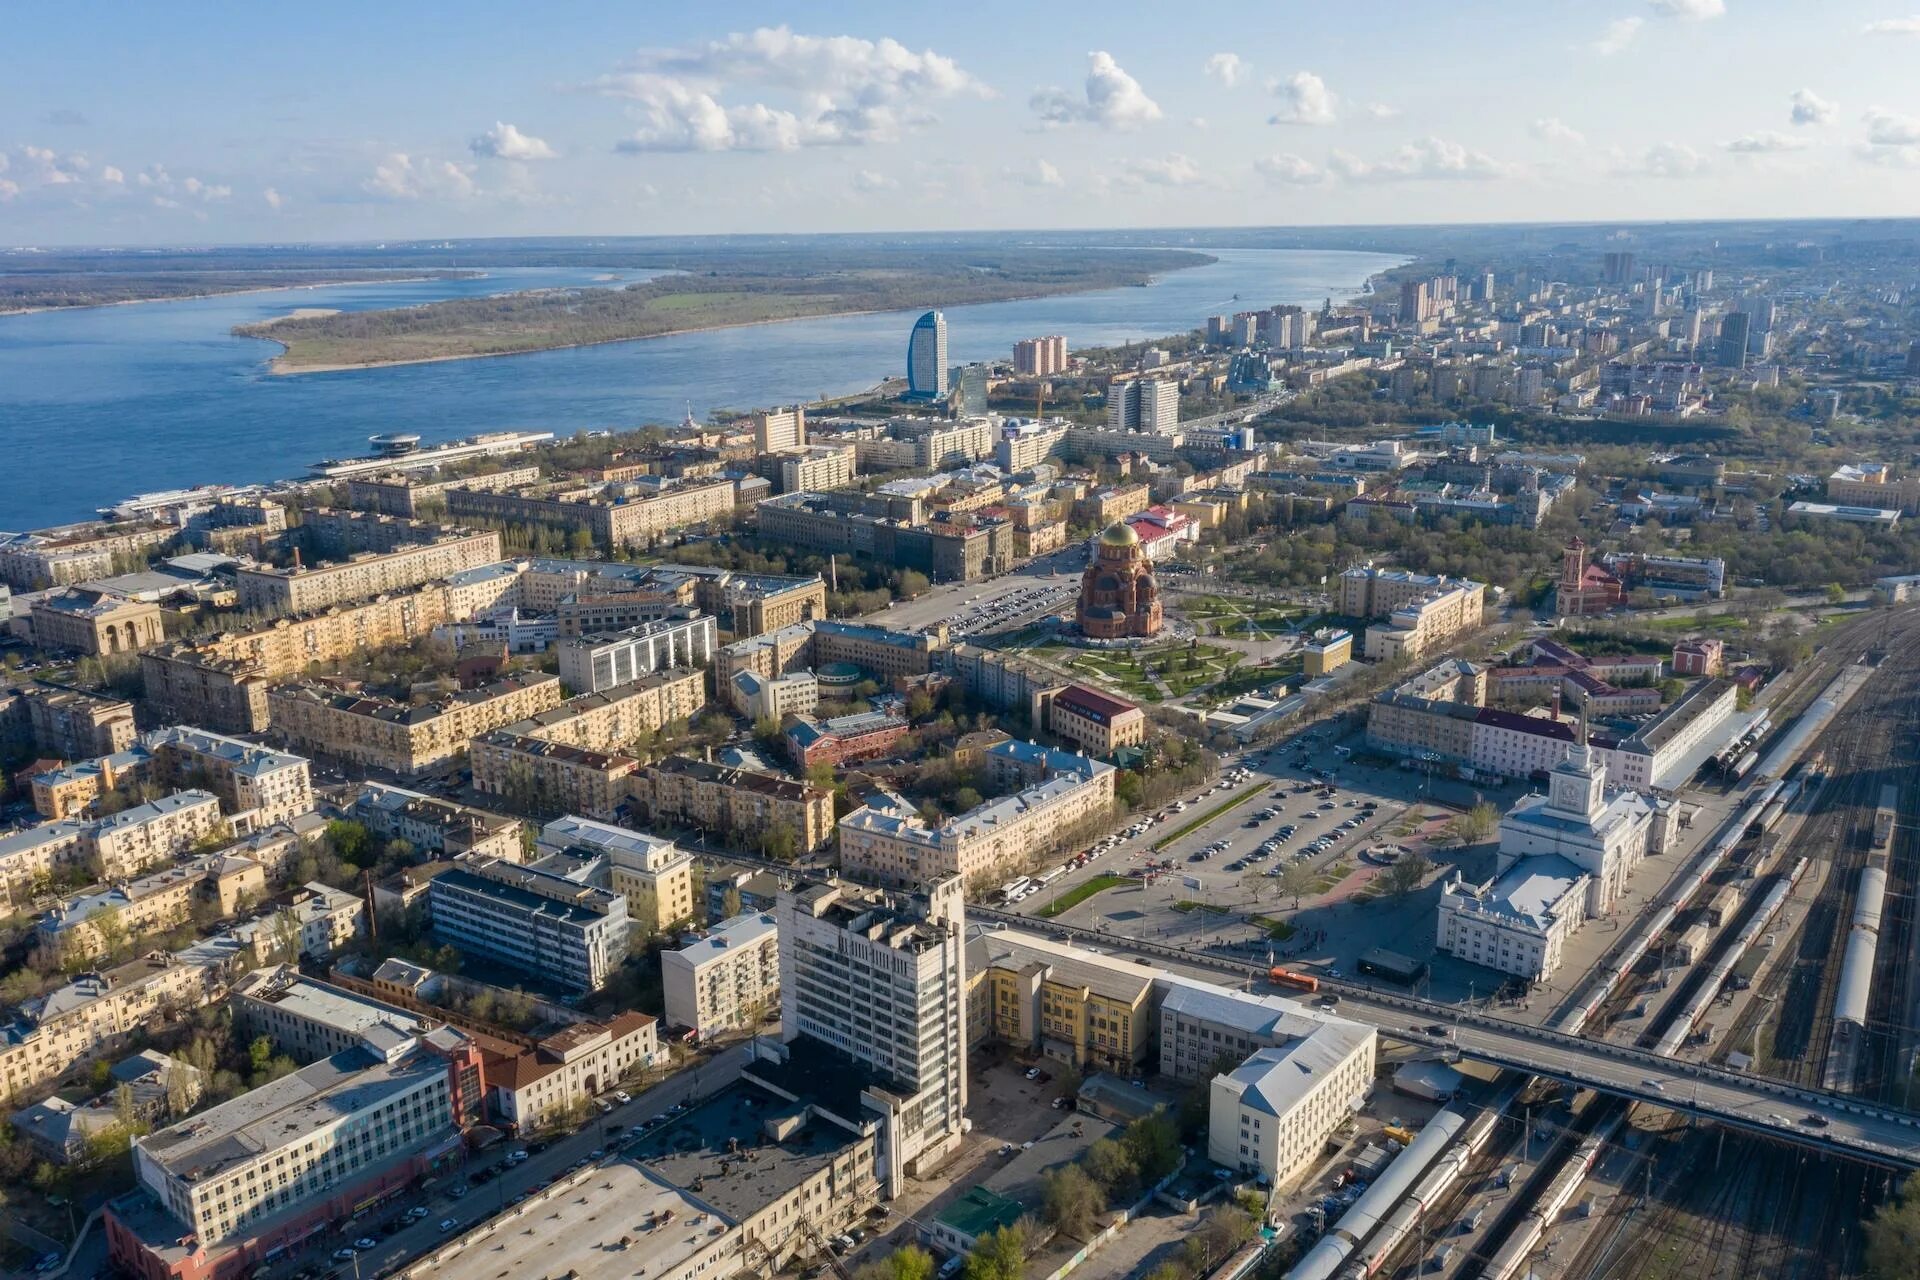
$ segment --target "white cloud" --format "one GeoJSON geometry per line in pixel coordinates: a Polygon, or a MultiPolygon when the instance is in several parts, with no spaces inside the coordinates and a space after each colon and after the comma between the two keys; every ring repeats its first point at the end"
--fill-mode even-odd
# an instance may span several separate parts
{"type": "Polygon", "coordinates": [[[1874,35],[1909,36],[1920,36],[1920,14],[1911,17],[1879,20],[1867,24],[1862,28],[1863,34],[1874,35]]]}
{"type": "Polygon", "coordinates": [[[1583,146],[1587,140],[1584,135],[1557,117],[1544,117],[1535,120],[1530,127],[1530,132],[1538,139],[1558,145],[1571,146],[1583,146]]]}
{"type": "Polygon", "coordinates": [[[1129,130],[1162,118],[1162,110],[1135,79],[1129,74],[1105,50],[1089,53],[1089,69],[1084,86],[1084,97],[1077,97],[1068,91],[1052,87],[1040,90],[1031,96],[1029,105],[1045,125],[1053,126],[1077,123],[1090,123],[1114,130],[1129,130]]]}
{"type": "Polygon", "coordinates": [[[1822,98],[1809,89],[1803,88],[1794,92],[1791,98],[1790,121],[1797,126],[1818,126],[1830,123],[1837,115],[1837,105],[1822,98]]]}
{"type": "Polygon", "coordinates": [[[1427,137],[1404,145],[1384,160],[1368,161],[1339,150],[1329,154],[1328,169],[1337,175],[1358,182],[1378,182],[1444,180],[1488,180],[1505,176],[1512,171],[1510,166],[1485,154],[1437,137],[1427,137]]]}
{"type": "Polygon", "coordinates": [[[1775,154],[1803,149],[1808,145],[1805,140],[1776,132],[1764,130],[1740,137],[1723,144],[1723,149],[1731,153],[1741,155],[1754,155],[1775,154]]]}
{"type": "Polygon", "coordinates": [[[733,34],[702,45],[640,51],[621,73],[600,78],[592,87],[604,94],[633,102],[639,128],[615,147],[622,151],[776,151],[885,142],[932,121],[931,101],[961,95],[992,97],[992,91],[950,59],[930,50],[915,53],[894,40],[800,35],[783,26],[733,34]],[[721,99],[735,85],[786,90],[797,99],[790,107],[759,101],[729,105],[721,99]]]}
{"type": "Polygon", "coordinates": [[[481,158],[492,158],[513,161],[537,161],[555,159],[557,154],[549,144],[540,138],[527,135],[510,123],[497,122],[493,128],[472,139],[469,145],[472,154],[481,158]]]}
{"type": "Polygon", "coordinates": [[[1031,167],[1020,169],[1009,169],[1003,172],[1008,179],[1026,186],[1052,188],[1061,188],[1065,186],[1065,181],[1060,171],[1055,165],[1044,159],[1039,159],[1031,167]]]}
{"type": "Polygon", "coordinates": [[[1301,71],[1274,85],[1274,92],[1284,100],[1282,108],[1269,120],[1271,124],[1328,125],[1336,120],[1335,99],[1320,76],[1308,71],[1301,71]]]}
{"type": "Polygon", "coordinates": [[[396,200],[417,200],[434,198],[465,199],[477,194],[478,189],[473,177],[473,166],[421,157],[417,159],[405,153],[393,152],[376,164],[374,175],[362,183],[362,189],[373,195],[396,200]]]}
{"type": "Polygon", "coordinates": [[[273,187],[267,187],[262,192],[262,198],[269,207],[276,211],[282,210],[289,201],[273,187]]]}
{"type": "Polygon", "coordinates": [[[1920,119],[1901,115],[1875,106],[1867,112],[1865,117],[1869,132],[1868,141],[1870,145],[1878,147],[1891,147],[1920,145],[1920,119]]]}
{"type": "Polygon", "coordinates": [[[84,156],[70,154],[63,156],[49,148],[42,148],[29,144],[19,150],[25,186],[40,187],[79,184],[89,166],[84,156]]]}
{"type": "Polygon", "coordinates": [[[855,174],[852,181],[856,190],[869,193],[896,189],[900,185],[895,179],[872,170],[862,169],[855,174]]]}
{"type": "Polygon", "coordinates": [[[1324,181],[1328,175],[1324,170],[1301,157],[1290,152],[1258,158],[1254,163],[1255,170],[1270,180],[1290,185],[1308,185],[1324,181]]]}
{"type": "Polygon", "coordinates": [[[1690,21],[1702,21],[1724,16],[1726,11],[1724,0],[1649,0],[1650,7],[1659,15],[1690,21]]]}
{"type": "Polygon", "coordinates": [[[1204,75],[1230,89],[1236,87],[1244,78],[1248,71],[1247,63],[1238,55],[1228,51],[1210,55],[1204,66],[1204,75]]]}
{"type": "Polygon", "coordinates": [[[18,184],[10,180],[0,179],[0,203],[4,203],[14,199],[20,194],[20,188],[18,184]]]}
{"type": "Polygon", "coordinates": [[[1389,104],[1377,102],[1372,102],[1364,105],[1363,110],[1369,118],[1379,121],[1386,121],[1399,118],[1402,113],[1400,109],[1389,104]]]}
{"type": "Polygon", "coordinates": [[[136,175],[136,184],[140,187],[156,193],[153,203],[160,207],[172,208],[181,206],[181,196],[204,202],[223,201],[233,194],[230,186],[205,182],[193,175],[178,179],[161,163],[148,166],[136,175]]]}
{"type": "Polygon", "coordinates": [[[102,181],[112,185],[124,185],[125,179],[123,171],[115,166],[107,165],[102,168],[100,175],[102,181]]]}
{"type": "Polygon", "coordinates": [[[1616,157],[1615,172],[1623,176],[1644,176],[1667,179],[1679,179],[1699,176],[1707,172],[1711,167],[1707,159],[1685,144],[1662,143],[1652,146],[1636,158],[1616,157]]]}
{"type": "Polygon", "coordinates": [[[1183,187],[1202,185],[1207,182],[1206,176],[1195,162],[1185,154],[1173,153],[1161,158],[1142,158],[1127,162],[1123,172],[1124,178],[1133,182],[1158,186],[1183,187]]]}
{"type": "Polygon", "coordinates": [[[1610,56],[1622,52],[1632,44],[1644,24],[1644,20],[1636,15],[1617,19],[1609,23],[1600,37],[1590,46],[1592,51],[1603,56],[1610,56]]]}

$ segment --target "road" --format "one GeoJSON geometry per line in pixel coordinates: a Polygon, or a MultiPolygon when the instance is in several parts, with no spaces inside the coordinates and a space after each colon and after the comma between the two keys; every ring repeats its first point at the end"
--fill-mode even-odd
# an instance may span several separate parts
{"type": "Polygon", "coordinates": [[[516,1168],[510,1168],[458,1195],[452,1194],[481,1172],[502,1166],[506,1152],[522,1144],[505,1142],[472,1158],[458,1176],[447,1178],[425,1198],[398,1200],[349,1225],[345,1232],[323,1232],[302,1255],[275,1263],[274,1275],[288,1275],[302,1268],[323,1269],[343,1280],[369,1280],[392,1271],[443,1243],[452,1232],[443,1233],[437,1224],[451,1217],[464,1231],[505,1208],[516,1199],[554,1180],[596,1149],[607,1149],[611,1130],[628,1128],[671,1110],[676,1104],[704,1098],[736,1080],[751,1056],[751,1043],[742,1043],[689,1067],[595,1119],[577,1133],[556,1138],[516,1168]],[[348,1261],[330,1256],[362,1235],[377,1238],[378,1245],[348,1261]],[[417,1223],[399,1224],[402,1214],[416,1203],[429,1210],[417,1223]]]}

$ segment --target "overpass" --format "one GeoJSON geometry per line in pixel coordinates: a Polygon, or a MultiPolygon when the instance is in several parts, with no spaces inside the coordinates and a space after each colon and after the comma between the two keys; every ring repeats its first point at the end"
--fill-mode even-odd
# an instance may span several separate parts
{"type": "MultiPolygon", "coordinates": [[[[1375,1026],[1381,1034],[1447,1055],[1457,1055],[1599,1092],[1705,1117],[1739,1129],[1826,1153],[1898,1170],[1920,1169],[1920,1115],[1826,1090],[1808,1088],[1591,1039],[1321,975],[1321,990],[1341,996],[1340,1015],[1375,1026]],[[1448,1034],[1436,1037],[1425,1028],[1443,1024],[1448,1034]]],[[[969,921],[1056,935],[1100,948],[1212,971],[1238,981],[1265,980],[1266,967],[1084,928],[1036,920],[969,904],[969,921]]]]}

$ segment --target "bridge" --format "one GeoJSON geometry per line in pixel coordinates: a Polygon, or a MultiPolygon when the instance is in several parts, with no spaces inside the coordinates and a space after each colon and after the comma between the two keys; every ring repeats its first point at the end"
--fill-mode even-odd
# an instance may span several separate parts
{"type": "MultiPolygon", "coordinates": [[[[1826,1153],[1898,1170],[1920,1169],[1920,1115],[1831,1091],[1808,1088],[1587,1038],[1321,975],[1321,990],[1341,996],[1340,1016],[1369,1024],[1396,1040],[1563,1082],[1577,1087],[1713,1119],[1728,1126],[1826,1153]],[[1447,1028],[1443,1037],[1425,1030],[1436,1023],[1447,1028]]],[[[1265,980],[1266,967],[1085,928],[1036,920],[969,904],[968,920],[1070,938],[1100,948],[1217,972],[1238,981],[1265,980]]]]}

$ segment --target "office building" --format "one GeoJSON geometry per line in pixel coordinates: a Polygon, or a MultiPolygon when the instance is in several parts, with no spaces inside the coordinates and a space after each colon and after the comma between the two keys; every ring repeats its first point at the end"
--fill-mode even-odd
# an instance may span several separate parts
{"type": "Polygon", "coordinates": [[[911,330],[907,356],[908,399],[933,400],[943,397],[947,392],[948,367],[947,328],[943,313],[930,310],[918,319],[911,330]]]}
{"type": "Polygon", "coordinates": [[[696,610],[680,609],[682,616],[664,617],[616,632],[567,638],[556,645],[560,677],[567,688],[578,693],[591,693],[632,682],[642,677],[671,668],[701,668],[709,663],[718,644],[716,619],[696,610]]]}
{"type": "Polygon", "coordinates": [[[1117,378],[1108,388],[1107,425],[1108,431],[1172,435],[1179,430],[1179,388],[1177,382],[1167,378],[1131,377],[1122,380],[1117,378]]]}
{"type": "Polygon", "coordinates": [[[1722,368],[1743,369],[1747,361],[1751,337],[1749,316],[1742,312],[1730,312],[1722,317],[1716,351],[1716,363],[1722,368]]]}
{"type": "Polygon", "coordinates": [[[879,758],[893,752],[911,728],[903,716],[883,711],[866,711],[823,720],[803,716],[786,729],[784,735],[788,755],[797,770],[804,772],[816,764],[840,766],[879,758]]]}
{"type": "Polygon", "coordinates": [[[398,1043],[425,1035],[445,1022],[303,974],[294,964],[255,969],[234,982],[230,999],[236,1033],[251,1040],[265,1035],[277,1051],[303,1064],[327,1059],[369,1042],[398,1043]]]}
{"type": "Polygon", "coordinates": [[[562,855],[586,864],[599,860],[603,866],[586,870],[589,877],[625,898],[627,918],[638,939],[650,938],[694,922],[693,858],[667,839],[569,814],[546,824],[538,836],[538,850],[544,856],[562,855]]]}
{"type": "Polygon", "coordinates": [[[1863,463],[1841,465],[1826,480],[1826,497],[1835,505],[1883,509],[1896,509],[1907,515],[1920,515],[1920,473],[1896,477],[1891,466],[1883,463],[1863,463]]]}
{"type": "Polygon", "coordinates": [[[1344,629],[1333,628],[1317,630],[1302,645],[1304,674],[1310,677],[1324,676],[1352,660],[1352,634],[1344,629]]]}
{"type": "Polygon", "coordinates": [[[485,1037],[476,1037],[482,1048],[489,1116],[510,1132],[524,1135],[558,1125],[586,1112],[594,1100],[651,1067],[665,1064],[658,1040],[658,1020],[649,1015],[627,1010],[604,1022],[579,1020],[527,1047],[485,1037]]]}
{"type": "Polygon", "coordinates": [[[839,1062],[851,1082],[862,1084],[861,1113],[880,1122],[878,1182],[889,1197],[903,1190],[905,1176],[924,1176],[960,1146],[965,1131],[967,1015],[964,894],[959,877],[927,881],[923,892],[909,895],[862,889],[833,880],[802,882],[780,893],[776,910],[781,984],[782,1055],[791,1071],[830,1071],[839,1062]]]}
{"type": "Polygon", "coordinates": [[[791,833],[797,854],[815,853],[830,846],[834,835],[832,790],[784,777],[721,765],[687,756],[671,756],[641,768],[630,780],[631,797],[638,810],[651,822],[692,824],[702,828],[708,838],[742,848],[756,848],[775,833],[791,833]]]}
{"type": "Polygon", "coordinates": [[[1063,336],[1053,335],[1044,337],[1024,339],[1016,342],[1013,348],[1014,373],[1019,376],[1044,377],[1066,372],[1068,362],[1067,343],[1063,336]]]}
{"type": "Polygon", "coordinates": [[[1069,840],[1085,834],[1112,815],[1114,766],[1084,756],[1009,740],[983,752],[983,766],[998,788],[1010,791],[930,828],[915,808],[897,796],[881,790],[839,822],[841,866],[851,873],[892,886],[912,886],[955,875],[969,884],[1033,866],[1069,840]]]}
{"type": "Polygon", "coordinates": [[[1038,693],[1031,704],[1033,724],[1068,745],[1097,758],[1106,758],[1122,747],[1141,744],[1145,740],[1146,718],[1140,706],[1078,683],[1038,693]]]}
{"type": "Polygon", "coordinates": [[[806,412],[804,406],[797,404],[786,408],[758,411],[751,416],[755,452],[763,454],[788,452],[804,448],[807,443],[806,412]]]}
{"type": "Polygon", "coordinates": [[[1323,1158],[1329,1134],[1362,1106],[1373,1084],[1374,1032],[1354,1025],[1328,1022],[1286,1047],[1259,1048],[1238,1067],[1214,1076],[1209,1089],[1208,1157],[1216,1164],[1275,1187],[1286,1186],[1323,1158]]]}
{"type": "Polygon", "coordinates": [[[440,874],[430,882],[427,901],[431,930],[438,941],[576,991],[597,991],[627,957],[628,926],[625,899],[617,893],[587,886],[558,874],[491,859],[477,859],[440,874]]]}
{"type": "Polygon", "coordinates": [[[775,915],[755,910],[726,919],[679,948],[660,953],[666,1020],[672,1030],[689,1029],[701,1040],[731,1030],[753,1030],[780,1010],[780,949],[775,915]]]}

